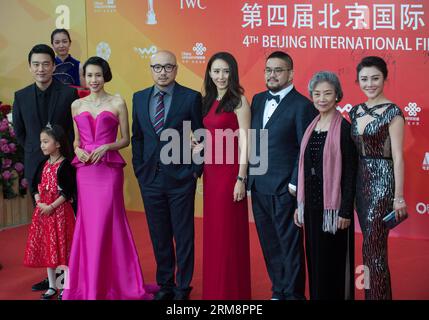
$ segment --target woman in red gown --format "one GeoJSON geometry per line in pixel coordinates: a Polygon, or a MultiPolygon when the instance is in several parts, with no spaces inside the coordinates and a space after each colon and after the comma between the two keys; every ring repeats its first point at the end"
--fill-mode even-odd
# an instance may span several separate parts
{"type": "Polygon", "coordinates": [[[243,94],[243,90],[239,83],[238,69],[236,60],[231,54],[224,52],[218,52],[209,60],[204,81],[203,122],[206,129],[205,162],[203,177],[203,206],[204,210],[203,225],[203,299],[251,299],[250,270],[250,260],[248,210],[245,185],[247,176],[248,152],[247,132],[250,126],[250,107],[243,94]]]}

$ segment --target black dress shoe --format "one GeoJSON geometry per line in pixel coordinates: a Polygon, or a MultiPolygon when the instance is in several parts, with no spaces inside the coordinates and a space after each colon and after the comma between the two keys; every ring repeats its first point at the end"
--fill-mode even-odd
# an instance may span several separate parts
{"type": "Polygon", "coordinates": [[[172,300],[189,300],[189,293],[187,292],[176,292],[174,296],[174,299],[172,300]]]}
{"type": "Polygon", "coordinates": [[[54,288],[48,288],[48,290],[52,291],[52,293],[45,293],[41,295],[41,300],[49,300],[53,298],[57,293],[57,290],[54,288]]]}
{"type": "Polygon", "coordinates": [[[154,298],[154,300],[173,300],[173,299],[175,296],[174,292],[171,290],[164,290],[162,289],[158,292],[157,292],[154,298]]]}
{"type": "Polygon", "coordinates": [[[281,293],[277,292],[273,292],[272,296],[270,300],[284,300],[284,295],[281,293]]]}
{"type": "Polygon", "coordinates": [[[33,285],[32,287],[32,291],[39,291],[48,290],[49,288],[49,281],[47,277],[46,279],[45,279],[38,283],[33,285]]]}
{"type": "Polygon", "coordinates": [[[177,289],[176,287],[174,299],[172,300],[189,300],[189,297],[191,292],[193,288],[194,287],[189,287],[186,289],[177,289]]]}

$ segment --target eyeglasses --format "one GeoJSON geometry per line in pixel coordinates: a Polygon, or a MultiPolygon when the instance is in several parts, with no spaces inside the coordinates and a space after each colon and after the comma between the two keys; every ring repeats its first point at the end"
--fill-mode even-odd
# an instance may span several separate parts
{"type": "Polygon", "coordinates": [[[156,74],[157,73],[161,73],[163,69],[168,73],[172,72],[176,66],[177,65],[169,64],[164,65],[156,64],[154,65],[150,65],[150,66],[156,74]]]}
{"type": "Polygon", "coordinates": [[[291,69],[275,68],[273,69],[269,68],[265,68],[264,70],[266,75],[270,75],[273,71],[276,76],[277,76],[281,74],[281,73],[285,71],[289,71],[291,69]]]}

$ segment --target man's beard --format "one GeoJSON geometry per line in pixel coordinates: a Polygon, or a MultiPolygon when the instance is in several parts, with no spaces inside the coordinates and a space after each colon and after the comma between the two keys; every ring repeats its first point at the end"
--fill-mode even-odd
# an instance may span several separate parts
{"type": "Polygon", "coordinates": [[[274,93],[281,91],[283,88],[283,87],[277,84],[274,86],[270,87],[267,82],[266,85],[267,89],[274,93]]]}
{"type": "Polygon", "coordinates": [[[266,82],[266,86],[271,92],[276,93],[291,85],[292,84],[291,80],[290,82],[287,82],[282,85],[277,81],[273,83],[271,88],[269,84],[268,83],[270,82],[266,82]]]}

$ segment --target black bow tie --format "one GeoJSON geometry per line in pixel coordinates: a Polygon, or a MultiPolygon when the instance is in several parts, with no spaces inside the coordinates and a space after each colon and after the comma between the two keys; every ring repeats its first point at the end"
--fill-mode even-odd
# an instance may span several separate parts
{"type": "Polygon", "coordinates": [[[267,100],[269,101],[274,99],[278,105],[279,101],[280,103],[280,96],[278,95],[273,95],[270,93],[268,93],[267,100]]]}

